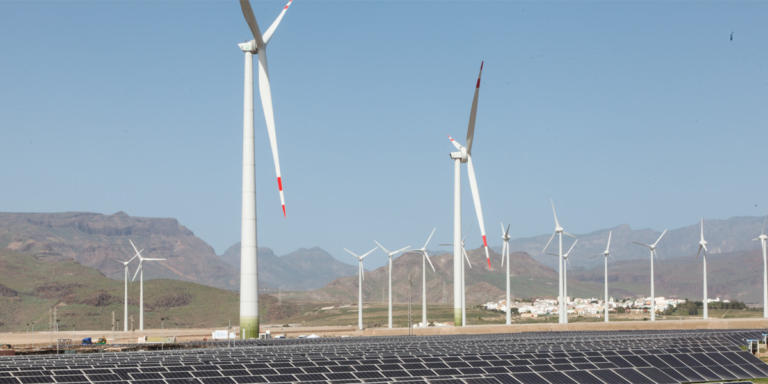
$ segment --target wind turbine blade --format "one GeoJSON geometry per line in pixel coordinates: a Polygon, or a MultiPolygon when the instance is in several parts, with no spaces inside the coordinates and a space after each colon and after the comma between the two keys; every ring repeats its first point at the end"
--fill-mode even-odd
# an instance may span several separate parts
{"type": "Polygon", "coordinates": [[[505,237],[507,237],[509,233],[509,231],[511,224],[508,224],[508,226],[505,233],[505,237]]]}
{"type": "Polygon", "coordinates": [[[568,268],[569,266],[572,270],[572,268],[571,264],[568,258],[565,258],[565,259],[568,264],[568,268]]]}
{"type": "Polygon", "coordinates": [[[385,248],[375,240],[374,241],[378,246],[379,247],[386,253],[391,256],[392,253],[391,253],[385,248]]]}
{"type": "Polygon", "coordinates": [[[766,233],[765,232],[766,219],[768,219],[768,217],[767,215],[764,219],[764,223],[762,231],[761,230],[761,235],[766,233]]]}
{"type": "Polygon", "coordinates": [[[555,209],[554,204],[552,199],[551,198],[551,203],[553,210],[554,218],[556,223],[556,227],[560,227],[559,222],[557,218],[555,209]]]}
{"type": "Polygon", "coordinates": [[[665,234],[667,231],[667,229],[665,229],[665,230],[662,234],[654,244],[654,248],[656,246],[661,239],[665,234]]]}
{"type": "Polygon", "coordinates": [[[429,237],[423,248],[423,249],[427,249],[426,248],[432,237],[436,229],[436,227],[435,227],[429,237]]]}
{"type": "Polygon", "coordinates": [[[475,222],[473,221],[472,223],[465,234],[462,240],[462,246],[465,242],[466,238],[467,238],[469,233],[473,227],[475,222]]]}
{"type": "Polygon", "coordinates": [[[482,209],[479,194],[476,178],[473,165],[472,156],[468,154],[468,172],[473,199],[477,215],[480,231],[482,236],[483,244],[488,264],[490,271],[492,268],[490,262],[489,252],[483,218],[482,209]]]}
{"type": "Polygon", "coordinates": [[[600,256],[605,256],[605,254],[600,254],[593,256],[589,257],[590,259],[600,256]]]}
{"type": "Polygon", "coordinates": [[[360,257],[361,260],[365,257],[370,254],[378,248],[379,247],[374,247],[374,248],[363,255],[361,256],[360,257]]]}
{"type": "Polygon", "coordinates": [[[704,241],[703,226],[703,217],[701,220],[701,241],[704,241]]]}
{"type": "Polygon", "coordinates": [[[426,251],[422,251],[423,254],[426,259],[429,263],[433,270],[433,272],[437,272],[436,271],[426,251]]]}
{"type": "Polygon", "coordinates": [[[504,231],[503,222],[501,222],[502,235],[504,236],[505,232],[504,231]]]}
{"type": "Polygon", "coordinates": [[[289,0],[289,1],[286,5],[282,11],[273,23],[264,34],[263,39],[265,45],[268,44],[274,32],[291,4],[292,0],[289,0]]]}
{"type": "Polygon", "coordinates": [[[143,249],[139,251],[140,252],[136,254],[130,259],[126,262],[125,262],[126,264],[131,262],[131,261],[137,257],[140,257],[140,253],[143,252],[144,249],[143,249]]]}
{"type": "Polygon", "coordinates": [[[246,21],[250,28],[258,47],[261,48],[265,46],[259,27],[250,4],[249,0],[240,0],[241,8],[246,21]]]}
{"type": "Polygon", "coordinates": [[[654,248],[653,253],[655,256],[658,263],[660,264],[660,259],[659,259],[656,251],[655,250],[654,248]]]}
{"type": "Polygon", "coordinates": [[[564,231],[563,230],[563,234],[564,234],[573,238],[577,238],[577,237],[564,231]]]}
{"type": "Polygon", "coordinates": [[[144,258],[144,260],[153,261],[164,261],[168,259],[154,258],[144,258]]]}
{"type": "Polygon", "coordinates": [[[545,254],[559,257],[561,255],[551,253],[547,253],[545,254]]]}
{"type": "Polygon", "coordinates": [[[472,268],[470,261],[468,257],[468,255],[465,250],[466,249],[462,248],[462,251],[465,258],[470,268],[472,268]]]}
{"type": "Polygon", "coordinates": [[[136,281],[135,280],[137,276],[141,270],[143,266],[143,262],[140,262],[140,263],[132,279],[132,281],[136,281]]]}
{"type": "Polygon", "coordinates": [[[652,246],[649,245],[637,242],[632,242],[632,243],[647,247],[651,248],[650,247],[652,246]]]}
{"type": "Polygon", "coordinates": [[[557,233],[556,231],[551,237],[547,243],[542,251],[543,253],[546,250],[548,246],[554,238],[557,233]]]}
{"type": "Polygon", "coordinates": [[[609,250],[612,234],[612,231],[609,231],[609,237],[606,249],[606,253],[610,251],[609,250]]]}
{"type": "Polygon", "coordinates": [[[438,244],[438,246],[453,246],[453,244],[438,244]]]}
{"type": "Polygon", "coordinates": [[[472,147],[474,132],[476,120],[477,110],[481,77],[484,62],[481,62],[481,67],[479,73],[471,109],[469,122],[468,127],[466,144],[467,146],[467,154],[471,156],[471,151],[472,147]]]}
{"type": "Polygon", "coordinates": [[[393,252],[393,254],[396,254],[403,251],[405,251],[411,246],[407,246],[405,247],[400,249],[393,252]]]}
{"type": "Polygon", "coordinates": [[[706,255],[706,252],[708,252],[708,250],[706,246],[702,244],[703,249],[704,249],[706,255]]]}
{"type": "Polygon", "coordinates": [[[258,51],[259,69],[259,86],[260,96],[265,117],[275,167],[280,198],[284,217],[286,217],[286,211],[279,159],[278,150],[276,140],[275,124],[270,82],[269,77],[266,50],[262,48],[258,51]]]}
{"type": "Polygon", "coordinates": [[[345,248],[342,248],[346,251],[352,255],[359,259],[359,256],[345,248]]]}
{"type": "Polygon", "coordinates": [[[566,254],[567,255],[569,255],[571,251],[578,241],[578,239],[576,239],[576,240],[572,245],[566,254]]]}
{"type": "Polygon", "coordinates": [[[615,258],[612,257],[612,255],[608,254],[609,257],[615,261],[616,261],[615,258]]]}
{"type": "Polygon", "coordinates": [[[702,245],[700,244],[695,260],[698,260],[698,258],[700,254],[702,249],[702,245]]]}
{"type": "MultiPolygon", "coordinates": [[[[135,246],[131,239],[129,239],[129,241],[137,255],[141,253],[135,246]]],[[[143,252],[143,249],[142,250],[143,252]]]]}
{"type": "Polygon", "coordinates": [[[458,149],[456,150],[461,150],[462,146],[449,135],[448,136],[448,137],[453,145],[458,149]]]}
{"type": "MultiPolygon", "coordinates": [[[[501,255],[502,255],[501,262],[501,267],[505,266],[504,265],[505,254],[506,254],[507,243],[508,242],[504,241],[501,255]]],[[[503,223],[502,225],[502,231],[503,229],[503,223]]]]}

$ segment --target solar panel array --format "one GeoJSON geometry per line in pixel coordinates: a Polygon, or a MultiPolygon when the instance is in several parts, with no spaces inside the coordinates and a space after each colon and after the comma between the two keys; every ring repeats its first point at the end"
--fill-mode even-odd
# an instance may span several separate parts
{"type": "Polygon", "coordinates": [[[416,336],[262,340],[238,341],[233,348],[226,348],[227,342],[209,343],[208,348],[164,351],[57,355],[37,355],[0,358],[0,384],[53,383],[115,383],[174,384],[178,383],[215,384],[260,383],[371,383],[394,382],[398,383],[475,384],[520,383],[530,384],[615,383],[655,383],[664,384],[761,378],[768,377],[768,366],[755,356],[740,349],[746,339],[759,338],[762,330],[698,330],[686,331],[551,332],[480,335],[416,336]]]}

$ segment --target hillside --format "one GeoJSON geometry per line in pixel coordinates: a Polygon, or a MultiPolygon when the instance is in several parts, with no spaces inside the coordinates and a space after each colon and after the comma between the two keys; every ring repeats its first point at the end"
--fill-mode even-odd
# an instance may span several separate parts
{"type": "MultiPolygon", "coordinates": [[[[328,253],[318,247],[314,247],[310,249],[303,248],[278,258],[270,248],[259,248],[258,252],[260,284],[267,284],[275,289],[279,287],[285,290],[297,290],[301,291],[321,288],[330,281],[340,277],[353,275],[357,273],[357,267],[342,262],[336,259],[328,253]]],[[[221,256],[221,260],[239,270],[240,266],[240,242],[232,246],[221,256]]]]}
{"type": "MultiPolygon", "coordinates": [[[[762,252],[758,250],[713,254],[707,257],[708,279],[708,295],[710,299],[716,298],[736,300],[752,303],[762,303],[763,267],[762,252]]],[[[695,256],[683,256],[661,260],[654,265],[655,291],[657,296],[669,296],[694,300],[702,300],[703,265],[701,257],[695,262],[695,256]]],[[[619,298],[639,295],[650,296],[650,262],[648,256],[644,259],[613,262],[609,258],[609,294],[619,298]]],[[[604,280],[604,266],[600,265],[590,270],[577,270],[569,274],[569,278],[582,282],[597,283],[602,287],[604,280]]]]}
{"type": "MultiPolygon", "coordinates": [[[[662,232],[649,229],[633,230],[629,225],[624,224],[613,228],[600,230],[585,234],[573,234],[580,239],[569,259],[574,267],[579,266],[590,268],[598,264],[602,265],[600,258],[589,259],[589,257],[604,252],[609,234],[612,229],[611,254],[617,260],[646,259],[650,256],[648,249],[632,243],[637,242],[648,244],[655,242],[662,232]]],[[[759,235],[763,224],[763,217],[734,217],[726,220],[704,219],[705,238],[709,242],[710,254],[745,251],[759,249],[760,244],[751,240],[759,235]]],[[[657,247],[658,257],[663,260],[680,256],[695,255],[700,237],[700,223],[696,221],[692,225],[676,229],[670,228],[657,247]]],[[[535,237],[514,239],[510,242],[512,251],[526,252],[537,261],[552,267],[557,266],[557,258],[541,254],[552,233],[535,237]]],[[[564,253],[575,240],[563,235],[564,253]]],[[[557,253],[557,236],[546,252],[557,253]]],[[[567,228],[566,218],[559,218],[567,228]]]]}
{"type": "MultiPolygon", "coordinates": [[[[526,253],[511,253],[511,290],[514,297],[547,297],[552,298],[557,295],[558,277],[556,271],[535,261],[526,253]]],[[[504,272],[500,265],[501,255],[491,251],[492,265],[496,266],[493,271],[488,270],[483,248],[474,250],[467,250],[473,268],[465,267],[466,282],[467,288],[466,299],[468,303],[482,303],[503,298],[506,290],[504,272]]],[[[412,274],[412,296],[414,301],[420,301],[422,296],[422,255],[410,252],[395,258],[393,262],[393,301],[402,302],[407,301],[408,284],[408,274],[412,274]]],[[[442,301],[444,285],[447,302],[453,302],[453,254],[443,254],[431,257],[436,273],[427,265],[427,302],[436,303],[442,301]]],[[[358,294],[358,278],[356,275],[337,279],[320,289],[297,295],[293,299],[299,300],[356,302],[358,294]]],[[[388,268],[384,266],[371,271],[366,271],[363,286],[364,301],[378,302],[387,301],[384,289],[388,286],[388,268]]],[[[568,285],[576,295],[589,295],[599,290],[597,284],[586,281],[568,285]]]]}
{"type": "MultiPolygon", "coordinates": [[[[0,332],[23,331],[27,323],[34,322],[37,330],[48,329],[49,309],[56,306],[61,329],[70,329],[74,325],[78,329],[110,329],[112,311],[123,321],[123,282],[110,279],[95,269],[84,266],[73,260],[42,260],[32,255],[0,249],[0,332]]],[[[239,321],[239,295],[233,292],[193,283],[173,280],[157,279],[145,282],[145,328],[160,328],[160,317],[166,317],[165,327],[226,326],[230,319],[235,326],[239,321]]],[[[297,306],[287,303],[278,306],[274,297],[260,294],[260,304],[263,321],[270,322],[285,317],[295,315],[299,312],[297,306]]],[[[129,316],[134,316],[138,330],[139,298],[139,283],[129,284],[129,316]]]]}

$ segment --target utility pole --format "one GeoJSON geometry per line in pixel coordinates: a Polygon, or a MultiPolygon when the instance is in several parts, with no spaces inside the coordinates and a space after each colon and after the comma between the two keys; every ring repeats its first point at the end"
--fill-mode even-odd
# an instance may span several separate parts
{"type": "Polygon", "coordinates": [[[412,316],[412,298],[411,294],[412,288],[412,282],[411,275],[409,272],[408,280],[409,284],[408,295],[408,335],[413,335],[412,316]]]}
{"type": "Polygon", "coordinates": [[[112,329],[112,335],[113,342],[114,344],[115,336],[115,330],[116,326],[115,317],[115,313],[116,312],[112,311],[112,325],[111,323],[112,329]]]}

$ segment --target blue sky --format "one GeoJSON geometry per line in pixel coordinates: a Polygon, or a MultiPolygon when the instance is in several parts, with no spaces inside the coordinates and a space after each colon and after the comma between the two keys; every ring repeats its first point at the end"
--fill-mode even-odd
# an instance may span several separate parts
{"type": "MultiPolygon", "coordinates": [[[[464,142],[474,84],[481,60],[485,62],[473,152],[490,244],[500,245],[499,221],[511,222],[513,238],[550,233],[553,226],[549,199],[554,197],[561,221],[570,233],[582,233],[626,223],[660,230],[693,224],[699,219],[768,213],[768,179],[763,168],[768,107],[768,53],[766,47],[768,2],[526,2],[502,1],[335,1],[295,0],[270,44],[269,59],[288,218],[282,217],[263,115],[256,95],[257,184],[259,243],[283,255],[300,247],[320,246],[343,261],[354,261],[341,248],[364,252],[374,246],[373,238],[390,247],[421,246],[433,227],[438,227],[433,244],[451,241],[453,167],[447,133],[464,142]]],[[[251,36],[236,1],[0,1],[0,134],[2,138],[0,211],[25,212],[84,211],[177,218],[221,253],[240,238],[243,57],[236,44],[251,36]]],[[[285,1],[254,1],[253,9],[264,31],[283,7],[285,1]]],[[[464,167],[463,206],[465,228],[475,219],[464,167]]],[[[379,251],[365,264],[373,268],[386,261],[379,251]]],[[[481,243],[476,227],[467,244],[473,248],[481,243]]]]}

